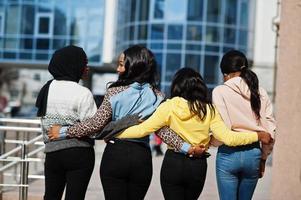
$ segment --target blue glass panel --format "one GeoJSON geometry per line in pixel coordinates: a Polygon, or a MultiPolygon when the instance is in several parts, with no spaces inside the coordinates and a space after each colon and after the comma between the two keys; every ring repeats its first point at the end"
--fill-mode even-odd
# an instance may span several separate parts
{"type": "Polygon", "coordinates": [[[237,0],[228,0],[226,1],[225,2],[226,7],[225,10],[225,23],[228,24],[235,25],[237,21],[236,15],[237,13],[237,0]]]}
{"type": "Polygon", "coordinates": [[[243,46],[247,46],[248,42],[248,31],[246,30],[243,30],[239,31],[239,44],[243,46]]]}
{"type": "Polygon", "coordinates": [[[207,25],[206,32],[206,42],[218,42],[220,41],[219,32],[220,31],[220,27],[208,26],[207,25]]]}
{"type": "Polygon", "coordinates": [[[207,3],[207,21],[210,22],[220,22],[221,10],[221,4],[222,6],[221,0],[208,0],[207,3]]]}
{"type": "Polygon", "coordinates": [[[149,18],[149,0],[142,0],[144,1],[140,1],[140,7],[138,11],[139,12],[139,16],[138,20],[141,21],[147,21],[149,18]]]}
{"type": "Polygon", "coordinates": [[[164,17],[164,0],[155,0],[154,3],[154,13],[153,15],[155,19],[163,19],[164,17]]]}
{"type": "Polygon", "coordinates": [[[190,50],[201,51],[202,46],[199,44],[186,44],[186,50],[190,50]]]}
{"type": "Polygon", "coordinates": [[[164,37],[164,25],[162,24],[153,24],[151,27],[151,39],[163,39],[164,37]]]}
{"type": "Polygon", "coordinates": [[[186,54],[185,59],[185,67],[193,68],[194,69],[199,72],[200,64],[200,55],[192,54],[186,54]]]}
{"type": "Polygon", "coordinates": [[[176,50],[181,50],[182,46],[181,42],[180,44],[170,43],[168,43],[167,45],[167,49],[176,50]]]}
{"type": "Polygon", "coordinates": [[[183,26],[181,25],[168,25],[168,39],[171,39],[182,40],[183,32],[183,26]]]}
{"type": "Polygon", "coordinates": [[[219,71],[218,67],[219,57],[217,56],[206,55],[205,57],[204,68],[204,79],[207,84],[217,84],[218,82],[218,75],[219,71]]]}
{"type": "Polygon", "coordinates": [[[34,19],[35,11],[35,6],[33,5],[25,5],[23,6],[22,7],[22,12],[21,29],[21,34],[33,34],[34,29],[34,25],[35,17],[34,19]]]}
{"type": "Polygon", "coordinates": [[[215,52],[219,52],[219,46],[206,45],[205,47],[205,51],[215,52]]]}
{"type": "Polygon", "coordinates": [[[48,50],[49,48],[49,39],[37,39],[37,49],[41,49],[48,50]]]}
{"type": "Polygon", "coordinates": [[[236,30],[233,28],[225,28],[224,31],[224,43],[231,44],[235,44],[236,34],[236,30]]]}
{"type": "Polygon", "coordinates": [[[240,13],[240,25],[246,27],[248,27],[248,21],[249,11],[248,7],[249,9],[249,4],[248,0],[242,0],[241,3],[241,9],[239,15],[240,13]]]}
{"type": "Polygon", "coordinates": [[[202,26],[198,25],[188,25],[187,28],[187,40],[194,40],[201,41],[202,39],[202,26]]]}
{"type": "Polygon", "coordinates": [[[147,25],[139,25],[138,28],[138,40],[146,40],[147,38],[147,25]]]}
{"type": "Polygon", "coordinates": [[[150,44],[150,48],[153,49],[163,49],[163,43],[161,43],[151,42],[150,44]]]}
{"type": "Polygon", "coordinates": [[[187,19],[191,21],[202,21],[203,15],[203,8],[204,0],[189,0],[188,3],[187,19]]]}
{"type": "Polygon", "coordinates": [[[21,39],[20,42],[20,48],[23,49],[32,49],[33,47],[33,39],[21,39]]]}
{"type": "Polygon", "coordinates": [[[168,53],[166,56],[166,72],[165,81],[171,81],[176,71],[180,68],[181,64],[181,54],[174,54],[168,53]]]}

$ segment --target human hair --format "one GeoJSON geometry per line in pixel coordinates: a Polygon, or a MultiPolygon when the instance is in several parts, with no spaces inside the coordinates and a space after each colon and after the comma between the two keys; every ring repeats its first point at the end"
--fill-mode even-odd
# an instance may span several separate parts
{"type": "Polygon", "coordinates": [[[183,68],[179,70],[178,70],[174,76],[171,87],[171,97],[177,97],[175,96],[181,97],[187,100],[188,102],[190,112],[197,115],[201,120],[205,119],[207,115],[207,104],[212,112],[210,113],[214,114],[214,108],[212,104],[211,99],[209,96],[208,89],[203,79],[199,73],[194,70],[190,68],[183,68]]]}
{"type": "Polygon", "coordinates": [[[223,57],[220,64],[220,67],[223,74],[228,74],[234,72],[241,72],[240,77],[244,80],[248,87],[250,91],[250,101],[252,110],[255,114],[257,119],[260,119],[261,115],[260,117],[261,102],[259,90],[259,83],[257,75],[251,70],[249,68],[248,61],[246,57],[242,52],[235,50],[231,50],[227,52],[226,52],[223,57]]]}
{"type": "Polygon", "coordinates": [[[122,86],[128,85],[132,83],[137,82],[141,84],[145,83],[149,83],[153,88],[157,88],[158,87],[157,74],[156,70],[157,64],[154,55],[150,50],[145,47],[138,45],[134,45],[123,51],[124,57],[124,63],[125,69],[124,73],[120,74],[117,81],[112,83],[109,87],[109,88],[113,87],[122,86]]]}

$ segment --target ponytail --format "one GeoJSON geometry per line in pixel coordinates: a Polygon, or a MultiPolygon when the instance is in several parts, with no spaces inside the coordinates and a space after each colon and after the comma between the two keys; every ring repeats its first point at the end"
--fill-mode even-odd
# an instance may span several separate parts
{"type": "Polygon", "coordinates": [[[258,120],[261,118],[260,113],[261,106],[261,102],[259,90],[259,83],[257,75],[252,71],[246,67],[243,67],[241,70],[241,74],[240,76],[246,83],[247,84],[251,94],[250,97],[250,99],[251,107],[256,116],[257,120],[258,120]]]}

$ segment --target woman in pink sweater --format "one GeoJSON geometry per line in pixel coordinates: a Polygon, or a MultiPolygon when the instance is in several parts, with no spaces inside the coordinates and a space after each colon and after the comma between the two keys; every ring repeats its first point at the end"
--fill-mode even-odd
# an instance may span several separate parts
{"type": "MultiPolygon", "coordinates": [[[[275,120],[272,111],[272,106],[266,91],[259,86],[257,75],[249,69],[247,58],[242,52],[231,50],[224,55],[221,62],[220,67],[224,77],[224,84],[216,87],[213,91],[213,102],[216,106],[220,114],[227,126],[233,130],[240,131],[266,131],[270,133],[273,138],[275,129],[275,120]]],[[[259,141],[250,145],[235,147],[231,147],[224,145],[213,139],[212,142],[213,145],[219,145],[216,161],[216,174],[220,200],[248,200],[252,198],[258,179],[263,176],[266,158],[272,151],[273,144],[260,146],[259,141]]]]}

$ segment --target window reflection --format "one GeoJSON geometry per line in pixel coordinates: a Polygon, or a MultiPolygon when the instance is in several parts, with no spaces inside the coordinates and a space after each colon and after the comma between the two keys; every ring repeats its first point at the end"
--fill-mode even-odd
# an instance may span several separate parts
{"type": "Polygon", "coordinates": [[[139,11],[139,19],[137,20],[142,21],[146,21],[148,20],[149,10],[149,0],[142,0],[144,1],[140,1],[140,7],[138,11],[139,11]]]}
{"type": "Polygon", "coordinates": [[[198,25],[188,25],[187,28],[187,40],[194,40],[201,41],[202,37],[202,26],[198,25]]]}
{"type": "Polygon", "coordinates": [[[193,21],[202,21],[203,15],[203,8],[204,0],[189,0],[188,3],[187,19],[193,21]]]}
{"type": "Polygon", "coordinates": [[[248,31],[246,30],[243,30],[239,31],[239,44],[245,46],[247,46],[248,42],[248,31]]]}
{"type": "Polygon", "coordinates": [[[248,5],[249,7],[248,2],[248,0],[241,0],[241,4],[240,17],[240,24],[241,26],[248,27],[248,20],[249,12],[248,5]]]}
{"type": "Polygon", "coordinates": [[[186,19],[187,5],[187,0],[165,0],[165,18],[166,20],[175,21],[182,21],[186,19]]]}
{"type": "Polygon", "coordinates": [[[220,27],[211,26],[207,26],[206,29],[206,42],[219,42],[220,39],[219,36],[220,27]]]}
{"type": "Polygon", "coordinates": [[[194,69],[199,72],[200,64],[200,55],[192,54],[186,54],[185,59],[185,67],[193,68],[194,69]]]}
{"type": "Polygon", "coordinates": [[[176,40],[182,39],[183,31],[183,26],[181,25],[168,25],[168,39],[178,39],[176,40]]]}
{"type": "Polygon", "coordinates": [[[221,0],[211,0],[207,1],[207,20],[210,22],[218,22],[220,21],[221,9],[221,0]]]}
{"type": "Polygon", "coordinates": [[[225,2],[225,23],[228,24],[235,25],[236,23],[237,16],[236,18],[237,10],[237,0],[228,0],[226,1],[225,2]]]}
{"type": "Polygon", "coordinates": [[[216,84],[218,81],[218,64],[219,58],[218,56],[206,55],[205,58],[204,75],[204,79],[207,84],[216,84]]]}
{"type": "Polygon", "coordinates": [[[164,17],[164,0],[155,0],[154,5],[154,13],[153,15],[155,19],[163,19],[164,17]]]}
{"type": "Polygon", "coordinates": [[[138,40],[143,40],[147,39],[147,25],[142,25],[138,26],[138,40]]]}
{"type": "Polygon", "coordinates": [[[168,53],[166,56],[166,72],[165,81],[171,81],[175,72],[180,68],[181,62],[181,54],[174,54],[168,53]]]}
{"type": "Polygon", "coordinates": [[[236,30],[233,28],[225,28],[224,31],[224,43],[228,43],[232,44],[230,43],[235,43],[236,34],[236,30]]]}
{"type": "Polygon", "coordinates": [[[151,27],[151,39],[163,39],[164,37],[164,25],[162,24],[153,24],[151,27]]]}

